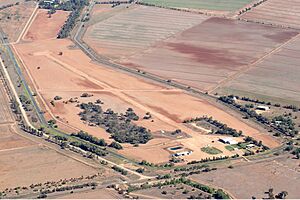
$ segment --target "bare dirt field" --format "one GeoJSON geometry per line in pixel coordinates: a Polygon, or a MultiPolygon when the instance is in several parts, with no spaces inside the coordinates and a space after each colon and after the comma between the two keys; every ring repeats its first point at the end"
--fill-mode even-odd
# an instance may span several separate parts
{"type": "Polygon", "coordinates": [[[176,81],[199,89],[203,91],[209,91],[221,82],[242,70],[269,52],[274,48],[287,41],[298,33],[295,31],[291,31],[238,21],[218,18],[210,18],[200,24],[182,32],[175,37],[156,44],[154,47],[150,48],[142,53],[125,58],[119,61],[122,64],[148,72],[170,80],[176,81]],[[220,31],[215,31],[217,29],[220,31]]]}
{"type": "Polygon", "coordinates": [[[33,40],[38,40],[54,38],[56,37],[61,27],[62,26],[58,26],[61,25],[65,22],[66,18],[69,14],[68,12],[61,11],[59,10],[55,13],[51,15],[47,14],[48,10],[40,9],[37,14],[36,18],[31,26],[31,31],[27,32],[24,39],[32,41],[33,40]],[[47,24],[47,29],[44,28],[45,24],[47,24]]]}
{"type": "Polygon", "coordinates": [[[261,99],[262,100],[287,104],[291,104],[300,105],[300,84],[299,77],[300,73],[299,64],[300,60],[299,56],[300,52],[300,38],[298,37],[297,39],[290,43],[284,46],[278,51],[274,53],[270,56],[266,58],[261,62],[254,66],[250,70],[243,74],[239,77],[225,85],[222,89],[218,90],[219,93],[224,93],[228,94],[230,93],[243,96],[247,96],[261,99]]]}
{"type": "Polygon", "coordinates": [[[299,162],[287,157],[288,156],[283,156],[270,161],[270,160],[255,163],[253,162],[243,163],[245,164],[234,165],[233,169],[226,168],[218,169],[214,171],[209,172],[191,176],[193,180],[201,182],[205,184],[211,185],[223,188],[231,193],[235,198],[242,199],[248,199],[254,196],[258,198],[268,197],[264,192],[268,191],[269,188],[274,188],[274,193],[278,193],[282,191],[288,191],[288,199],[292,199],[299,198],[300,193],[298,185],[300,184],[300,173],[299,162]]]}
{"type": "Polygon", "coordinates": [[[289,27],[293,28],[300,29],[300,13],[299,15],[300,2],[297,0],[288,0],[284,1],[278,0],[269,0],[271,1],[267,1],[261,5],[254,8],[249,12],[248,12],[244,14],[239,18],[245,19],[250,21],[259,22],[267,24],[277,25],[285,27],[289,27]]]}
{"type": "MultiPolygon", "coordinates": [[[[181,91],[160,85],[117,71],[92,63],[90,59],[81,51],[75,48],[71,41],[66,39],[63,40],[52,39],[48,40],[36,40],[16,45],[16,48],[27,73],[32,80],[31,87],[36,89],[38,96],[45,107],[47,114],[57,120],[59,127],[67,127],[73,131],[84,130],[96,136],[109,140],[109,134],[100,128],[89,126],[81,122],[78,114],[80,111],[75,105],[80,102],[93,102],[97,99],[104,100],[103,109],[112,108],[119,112],[123,112],[129,107],[133,108],[141,118],[137,123],[146,127],[154,132],[154,139],[147,144],[134,147],[124,144],[124,150],[119,152],[131,158],[141,160],[147,158],[151,162],[159,163],[168,161],[172,153],[165,149],[174,145],[181,144],[187,148],[193,150],[193,154],[187,157],[188,160],[197,160],[211,156],[201,151],[200,148],[208,145],[214,146],[223,151],[223,155],[233,155],[233,153],[225,149],[223,144],[216,142],[220,136],[215,135],[209,136],[200,132],[192,130],[181,123],[183,119],[205,115],[210,115],[214,118],[225,123],[229,126],[243,131],[246,135],[250,135],[259,140],[262,140],[264,144],[270,147],[274,147],[280,145],[277,141],[259,130],[248,125],[237,118],[216,107],[212,104],[206,101],[188,95],[181,91]],[[160,130],[170,131],[174,131],[178,128],[190,136],[183,138],[171,138],[161,133],[160,130]],[[146,112],[150,112],[153,117],[153,122],[142,119],[146,112]],[[57,95],[61,96],[63,99],[55,103],[55,107],[49,103],[57,95]],[[93,97],[85,98],[78,98],[84,91],[94,95],[93,97]],[[77,97],[79,102],[75,103],[64,103],[62,102],[77,97]],[[62,55],[58,54],[62,51],[62,55]]],[[[55,23],[55,18],[53,17],[53,23],[55,23]]],[[[55,24],[59,25],[61,20],[55,24]]]]}
{"type": "Polygon", "coordinates": [[[27,1],[29,2],[23,2],[18,5],[13,6],[2,10],[0,10],[0,26],[3,31],[7,35],[10,42],[15,42],[18,38],[20,34],[31,15],[35,7],[36,3],[32,1],[27,1]]]}
{"type": "Polygon", "coordinates": [[[0,7],[5,6],[11,4],[15,4],[19,2],[24,2],[24,0],[1,0],[0,3],[0,7]]]}

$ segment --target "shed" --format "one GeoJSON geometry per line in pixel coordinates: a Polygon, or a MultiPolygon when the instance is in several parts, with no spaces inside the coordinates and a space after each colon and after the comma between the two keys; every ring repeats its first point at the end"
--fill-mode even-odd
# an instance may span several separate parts
{"type": "Polygon", "coordinates": [[[221,143],[230,144],[238,144],[238,142],[231,138],[220,138],[219,141],[223,142],[221,143]]]}

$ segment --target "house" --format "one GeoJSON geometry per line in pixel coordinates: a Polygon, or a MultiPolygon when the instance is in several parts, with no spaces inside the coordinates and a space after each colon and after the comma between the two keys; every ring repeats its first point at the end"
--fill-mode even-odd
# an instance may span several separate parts
{"type": "Polygon", "coordinates": [[[193,152],[191,151],[181,151],[183,152],[178,152],[174,154],[172,154],[172,158],[173,157],[186,156],[191,154],[193,152]]]}
{"type": "Polygon", "coordinates": [[[231,138],[220,138],[219,141],[225,144],[238,144],[238,142],[231,138]]]}
{"type": "Polygon", "coordinates": [[[269,106],[265,106],[259,105],[261,106],[257,106],[256,109],[257,110],[261,110],[266,111],[270,110],[270,107],[269,106]]]}

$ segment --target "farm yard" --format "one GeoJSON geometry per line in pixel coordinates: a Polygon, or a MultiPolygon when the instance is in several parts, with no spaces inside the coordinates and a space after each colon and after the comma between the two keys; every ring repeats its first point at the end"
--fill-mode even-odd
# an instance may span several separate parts
{"type": "MultiPolygon", "coordinates": [[[[207,115],[212,116],[232,127],[242,131],[258,140],[262,140],[264,144],[272,148],[278,146],[279,142],[261,130],[232,115],[208,102],[191,96],[180,90],[164,86],[93,63],[81,50],[77,49],[69,39],[52,39],[54,32],[49,34],[56,26],[44,26],[49,28],[49,32],[45,29],[39,37],[44,39],[40,40],[35,36],[29,41],[15,45],[18,54],[24,66],[24,71],[29,74],[30,85],[36,92],[49,119],[55,119],[59,128],[69,133],[73,133],[82,130],[110,142],[110,135],[103,129],[83,123],[78,115],[82,110],[76,104],[94,102],[98,99],[103,100],[103,110],[110,108],[119,113],[124,113],[128,108],[132,108],[140,118],[135,123],[153,131],[153,139],[146,144],[139,144],[138,148],[130,144],[122,144],[123,149],[118,152],[132,159],[141,160],[147,158],[149,162],[160,163],[167,162],[172,155],[167,149],[175,145],[182,145],[186,148],[192,150],[193,154],[186,156],[186,160],[197,160],[212,156],[200,150],[208,145],[221,150],[223,155],[231,156],[236,154],[224,148],[224,144],[218,141],[220,135],[209,135],[190,129],[181,122],[187,118],[207,115]],[[177,129],[181,130],[184,137],[178,138],[169,134],[177,129]],[[144,120],[143,116],[148,112],[152,114],[151,120],[144,120]],[[55,96],[59,96],[63,99],[52,102],[55,96]],[[87,92],[90,97],[80,97],[87,92]],[[156,156],[152,155],[154,151],[156,156]]],[[[62,18],[53,16],[53,22],[58,28],[63,22],[62,18]]],[[[32,26],[40,20],[45,21],[38,16],[32,26]]],[[[55,13],[59,16],[63,13],[55,13]]],[[[33,33],[30,27],[29,33],[33,33]]],[[[237,137],[238,141],[243,139],[237,137]]]]}
{"type": "Polygon", "coordinates": [[[239,9],[252,2],[254,1],[252,0],[202,0],[184,0],[186,1],[178,0],[140,0],[140,2],[158,6],[177,8],[198,9],[207,10],[228,11],[234,11],[239,9]]]}
{"type": "Polygon", "coordinates": [[[300,84],[299,79],[300,71],[298,63],[300,62],[300,59],[298,55],[300,55],[300,38],[298,37],[292,42],[284,46],[278,51],[274,53],[270,56],[266,58],[261,62],[254,66],[248,71],[229,83],[216,92],[228,94],[231,93],[242,96],[256,97],[262,100],[287,104],[291,104],[300,105],[300,84]]]}
{"type": "Polygon", "coordinates": [[[18,4],[20,5],[15,5],[11,7],[0,10],[0,27],[2,30],[7,36],[10,41],[11,42],[15,42],[18,38],[31,15],[35,7],[36,3],[32,1],[25,1],[27,2],[22,2],[18,4]]]}
{"type": "Polygon", "coordinates": [[[246,13],[239,17],[242,19],[266,24],[270,24],[280,26],[293,28],[300,29],[300,13],[298,12],[300,7],[300,2],[297,0],[288,0],[284,1],[278,0],[268,0],[268,1],[246,13]]]}

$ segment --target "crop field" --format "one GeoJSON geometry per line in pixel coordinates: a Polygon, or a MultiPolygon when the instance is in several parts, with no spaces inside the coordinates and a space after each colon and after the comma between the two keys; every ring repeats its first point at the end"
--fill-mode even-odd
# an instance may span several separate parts
{"type": "Polygon", "coordinates": [[[255,8],[249,12],[246,13],[241,16],[242,19],[244,19],[257,22],[261,22],[266,24],[281,25],[279,26],[289,27],[293,28],[300,29],[300,15],[299,11],[300,7],[300,2],[297,0],[288,0],[284,1],[278,0],[270,0],[255,8]]]}
{"type": "Polygon", "coordinates": [[[173,38],[163,41],[143,52],[130,57],[124,58],[118,62],[130,67],[151,73],[169,80],[175,81],[204,91],[209,91],[214,88],[227,79],[255,62],[283,43],[289,40],[298,33],[296,31],[292,31],[239,21],[217,18],[211,18],[189,29],[184,31],[173,38]]]}
{"type": "MultiPolygon", "coordinates": [[[[109,57],[118,58],[124,56],[128,56],[144,50],[158,42],[172,36],[205,20],[207,17],[202,15],[187,13],[180,13],[180,15],[175,11],[162,9],[153,7],[137,6],[132,6],[124,10],[122,10],[113,16],[107,17],[107,12],[102,11],[103,16],[101,18],[101,13],[94,16],[100,20],[88,28],[87,32],[83,40],[88,43],[93,48],[102,54],[109,57]]],[[[96,9],[104,9],[105,7],[101,5],[97,5],[96,9]]],[[[92,21],[97,19],[92,17],[92,21]]],[[[111,9],[112,13],[115,9],[111,9]]]]}
{"type": "Polygon", "coordinates": [[[32,13],[36,4],[36,3],[32,1],[27,1],[29,2],[23,2],[18,5],[13,6],[2,10],[0,10],[0,26],[3,31],[8,37],[11,43],[12,42],[16,41],[24,27],[32,13]]]}
{"type": "Polygon", "coordinates": [[[236,79],[229,83],[224,86],[224,88],[220,89],[219,92],[232,93],[239,95],[243,95],[255,97],[260,99],[264,99],[272,102],[276,102],[288,104],[288,103],[293,104],[300,105],[300,83],[299,81],[300,71],[298,63],[300,62],[300,38],[298,37],[297,39],[286,45],[279,50],[256,65],[251,69],[236,79]]]}
{"type": "Polygon", "coordinates": [[[199,9],[207,10],[228,11],[234,11],[239,9],[252,2],[254,1],[252,0],[184,0],[186,1],[178,0],[140,0],[141,2],[150,4],[158,6],[161,6],[175,8],[199,9]]]}
{"type": "MultiPolygon", "coordinates": [[[[153,133],[154,139],[150,140],[147,144],[140,144],[138,148],[128,144],[123,144],[124,149],[118,152],[133,159],[140,160],[147,158],[150,162],[159,163],[165,162],[169,160],[171,155],[167,148],[177,145],[181,145],[188,149],[194,150],[192,155],[186,157],[187,160],[197,160],[211,156],[200,149],[209,143],[213,147],[219,149],[224,153],[221,155],[233,155],[234,153],[225,149],[224,144],[217,142],[220,136],[216,135],[207,135],[189,128],[182,124],[182,120],[193,117],[208,115],[225,123],[234,128],[252,136],[270,147],[275,147],[279,145],[277,141],[260,129],[247,124],[240,119],[215,106],[209,102],[190,96],[179,90],[167,87],[99,65],[94,64],[80,49],[75,48],[73,43],[67,39],[50,39],[54,37],[45,29],[42,38],[50,38],[43,40],[33,39],[25,43],[15,45],[24,67],[24,71],[29,74],[31,88],[35,89],[40,100],[45,108],[46,116],[56,119],[58,127],[70,133],[83,130],[95,136],[110,141],[110,135],[103,129],[83,123],[78,115],[80,110],[76,105],[82,102],[93,102],[98,99],[104,101],[103,109],[111,108],[117,112],[123,112],[130,107],[137,113],[140,118],[136,123],[150,129],[153,133]],[[172,137],[162,133],[175,131],[177,128],[189,136],[180,138],[172,137]],[[150,112],[152,116],[152,120],[142,120],[146,112],[150,112]],[[63,98],[59,101],[55,101],[53,106],[50,102],[57,95],[63,98]],[[94,96],[88,97],[80,97],[85,91],[94,96]],[[76,98],[77,102],[69,102],[71,98],[76,98]]],[[[62,20],[56,20],[56,26],[61,26],[62,20]]],[[[42,18],[36,18],[36,24],[42,18]]],[[[58,16],[51,19],[60,19],[58,16]]],[[[51,26],[50,31],[55,26],[51,26]]]]}
{"type": "Polygon", "coordinates": [[[277,194],[282,191],[288,191],[288,199],[294,199],[299,197],[299,191],[298,186],[300,183],[300,172],[299,163],[292,159],[285,156],[281,156],[272,160],[261,161],[259,162],[250,162],[242,164],[233,165],[233,168],[219,168],[215,171],[211,171],[211,172],[194,175],[193,174],[190,178],[196,181],[222,188],[228,191],[237,199],[248,199],[254,196],[258,199],[266,198],[268,194],[264,194],[270,189],[268,188],[273,188],[275,193],[277,194]]]}

